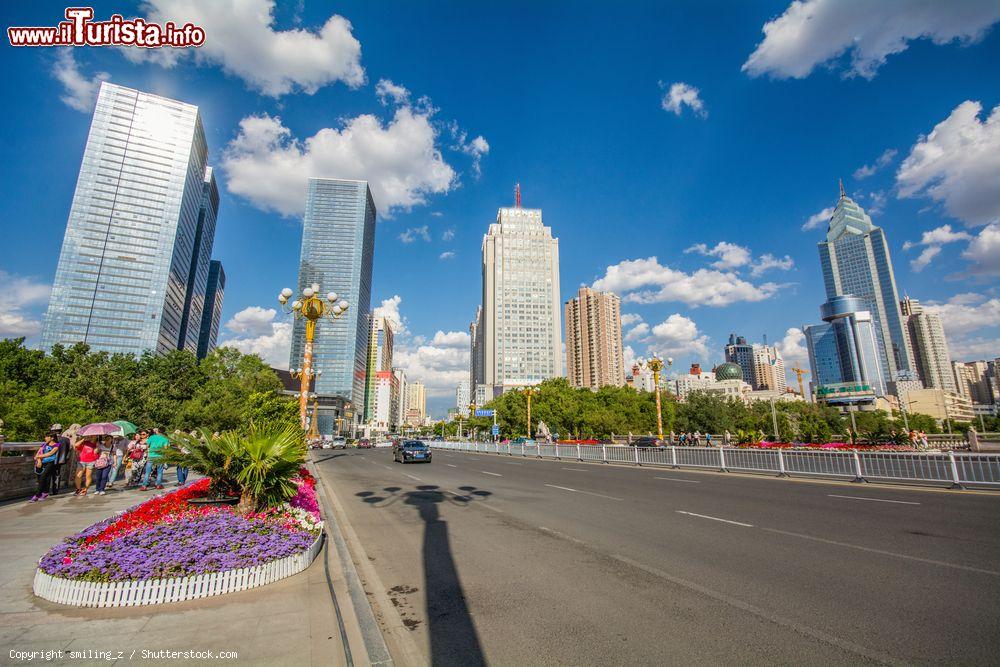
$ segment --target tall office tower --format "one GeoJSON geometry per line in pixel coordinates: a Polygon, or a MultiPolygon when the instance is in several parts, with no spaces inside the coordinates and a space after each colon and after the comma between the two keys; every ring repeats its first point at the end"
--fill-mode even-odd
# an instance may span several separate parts
{"type": "Polygon", "coordinates": [[[222,263],[213,259],[210,264],[205,296],[205,304],[199,329],[199,337],[197,351],[197,358],[203,359],[216,348],[218,335],[220,327],[226,278],[222,263]]]}
{"type": "MultiPolygon", "coordinates": [[[[376,209],[367,181],[320,178],[310,178],[304,222],[297,293],[315,283],[320,285],[322,294],[332,291],[350,303],[347,313],[334,321],[323,320],[316,328],[313,352],[313,368],[323,371],[316,383],[316,392],[321,395],[338,396],[353,403],[355,419],[364,418],[366,365],[368,348],[368,334],[376,209]]],[[[305,341],[305,321],[298,317],[294,324],[289,366],[301,367],[305,341]]],[[[319,424],[322,433],[333,433],[332,417],[320,414],[319,424]]]]}
{"type": "Polygon", "coordinates": [[[472,398],[469,383],[463,379],[456,388],[456,408],[461,415],[466,419],[469,415],[469,407],[472,398]]]}
{"type": "Polygon", "coordinates": [[[405,424],[407,411],[408,399],[408,384],[405,371],[400,368],[394,368],[393,373],[396,379],[397,390],[396,405],[394,413],[396,418],[393,425],[397,429],[405,424]]]}
{"type": "Polygon", "coordinates": [[[385,317],[378,315],[373,315],[369,318],[371,323],[368,333],[368,346],[366,372],[365,413],[364,421],[371,421],[374,417],[375,405],[377,401],[376,386],[379,372],[391,373],[393,352],[393,331],[390,323],[385,317]]]}
{"type": "Polygon", "coordinates": [[[846,195],[841,182],[839,200],[830,220],[826,240],[818,245],[827,299],[843,296],[857,297],[864,302],[864,309],[870,312],[875,328],[876,342],[880,351],[883,378],[887,381],[901,379],[915,374],[915,365],[901,312],[888,245],[883,230],[874,225],[864,209],[846,195]]]}
{"type": "Polygon", "coordinates": [[[991,384],[989,380],[989,365],[987,361],[980,360],[971,362],[953,362],[954,375],[956,380],[958,393],[972,401],[973,404],[988,405],[995,403],[995,398],[991,390],[991,384]]]}
{"type": "Polygon", "coordinates": [[[939,315],[925,311],[918,301],[907,296],[900,302],[901,312],[904,319],[919,378],[926,388],[940,389],[956,393],[957,388],[942,323],[939,315]]]}
{"type": "MultiPolygon", "coordinates": [[[[56,344],[87,343],[93,350],[137,354],[150,350],[161,354],[181,346],[181,327],[206,175],[207,143],[197,106],[104,82],[100,89],[77,182],[42,335],[42,347],[49,349],[56,344]]],[[[197,344],[196,334],[186,339],[194,350],[197,344]]]]}
{"type": "Polygon", "coordinates": [[[588,388],[595,390],[603,386],[624,386],[625,374],[621,327],[620,298],[612,292],[601,292],[582,286],[575,297],[566,302],[565,309],[567,376],[571,386],[588,388]]]}
{"type": "Polygon", "coordinates": [[[421,383],[417,382],[410,382],[407,386],[407,390],[408,394],[407,399],[406,422],[411,426],[421,425],[427,415],[426,410],[425,386],[421,383]]]}
{"type": "Polygon", "coordinates": [[[882,398],[886,393],[886,382],[880,361],[880,350],[877,343],[874,318],[870,312],[865,310],[866,302],[853,296],[838,296],[824,303],[821,308],[821,314],[824,324],[804,326],[803,330],[806,338],[812,376],[811,384],[821,393],[826,387],[849,383],[870,388],[866,392],[882,398]]]}
{"type": "Polygon", "coordinates": [[[178,348],[197,352],[199,342],[202,317],[206,304],[207,290],[219,203],[218,187],[211,167],[206,167],[203,185],[202,197],[187,276],[186,296],[180,331],[178,348]]]}
{"type": "Polygon", "coordinates": [[[754,381],[749,383],[756,390],[769,390],[781,392],[785,391],[787,384],[783,359],[776,346],[753,344],[753,373],[754,381]]]}
{"type": "Polygon", "coordinates": [[[743,378],[746,383],[756,388],[756,384],[754,360],[754,346],[748,343],[745,337],[731,333],[728,344],[724,348],[725,362],[734,363],[740,366],[743,372],[743,378]]]}
{"type": "Polygon", "coordinates": [[[541,209],[521,209],[519,189],[514,208],[499,208],[495,224],[491,224],[482,244],[482,272],[483,284],[481,333],[483,338],[484,381],[494,396],[513,388],[535,384],[546,379],[562,376],[562,352],[558,244],[549,227],[543,226],[541,209]]]}
{"type": "Polygon", "coordinates": [[[482,307],[477,305],[476,315],[474,320],[470,324],[469,330],[470,334],[470,387],[474,388],[484,382],[484,369],[482,323],[482,307]]]}

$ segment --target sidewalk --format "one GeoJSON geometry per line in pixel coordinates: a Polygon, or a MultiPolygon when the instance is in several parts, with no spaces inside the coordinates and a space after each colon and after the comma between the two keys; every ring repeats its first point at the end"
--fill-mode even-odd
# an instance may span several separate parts
{"type": "MultiPolygon", "coordinates": [[[[190,601],[129,608],[98,609],[58,605],[33,596],[32,583],[38,559],[64,537],[153,496],[154,492],[115,491],[103,496],[72,497],[72,491],[39,503],[11,502],[0,506],[0,552],[4,555],[0,571],[0,665],[30,663],[13,658],[10,651],[110,651],[111,659],[93,653],[81,660],[68,656],[48,661],[36,658],[31,664],[103,665],[114,664],[153,664],[161,661],[142,657],[145,650],[236,652],[236,659],[223,659],[222,663],[256,665],[346,665],[344,649],[325,571],[326,548],[305,572],[256,589],[190,601]]],[[[205,659],[169,659],[171,665],[205,664],[205,659]]],[[[167,491],[175,488],[171,471],[167,491]]]]}

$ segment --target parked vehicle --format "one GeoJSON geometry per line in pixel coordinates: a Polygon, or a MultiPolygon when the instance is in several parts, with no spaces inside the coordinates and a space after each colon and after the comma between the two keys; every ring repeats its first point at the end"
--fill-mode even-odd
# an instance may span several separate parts
{"type": "Polygon", "coordinates": [[[636,447],[658,447],[663,446],[663,441],[662,441],[655,437],[647,436],[643,436],[633,440],[630,444],[636,447]]]}
{"type": "Polygon", "coordinates": [[[357,448],[364,449],[373,448],[374,446],[373,442],[368,439],[364,438],[357,441],[357,448]]]}
{"type": "Polygon", "coordinates": [[[393,447],[393,458],[395,462],[405,463],[410,462],[423,462],[430,463],[432,459],[432,453],[430,447],[421,441],[413,440],[404,440],[402,443],[393,447]]]}
{"type": "Polygon", "coordinates": [[[331,445],[333,449],[346,449],[347,445],[346,440],[341,437],[339,438],[333,438],[331,445]]]}

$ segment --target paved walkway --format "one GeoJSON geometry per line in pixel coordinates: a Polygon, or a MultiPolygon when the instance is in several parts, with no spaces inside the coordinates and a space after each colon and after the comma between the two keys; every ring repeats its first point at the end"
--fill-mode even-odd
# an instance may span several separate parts
{"type": "MultiPolygon", "coordinates": [[[[64,651],[63,657],[47,661],[37,657],[29,664],[103,665],[114,664],[150,664],[160,661],[142,652],[185,651],[235,652],[238,658],[221,660],[221,664],[276,665],[345,664],[343,647],[324,569],[325,550],[305,572],[257,589],[197,600],[125,609],[93,609],[53,604],[32,595],[32,581],[39,557],[63,537],[152,496],[153,491],[110,491],[106,496],[77,498],[65,493],[40,503],[12,502],[0,506],[0,638],[0,665],[30,663],[18,660],[11,651],[64,651]],[[81,659],[70,656],[69,651],[92,652],[81,659]]],[[[206,664],[205,659],[170,659],[170,664],[206,664]]],[[[174,488],[171,473],[167,490],[174,488]]]]}

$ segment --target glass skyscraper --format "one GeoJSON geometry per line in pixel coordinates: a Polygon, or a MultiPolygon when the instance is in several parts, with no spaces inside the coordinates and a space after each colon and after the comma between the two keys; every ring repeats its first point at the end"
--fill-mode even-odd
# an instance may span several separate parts
{"type": "Polygon", "coordinates": [[[43,348],[85,342],[94,350],[138,354],[148,350],[163,353],[191,343],[191,350],[197,346],[197,332],[182,339],[182,328],[206,180],[207,145],[197,106],[103,82],[100,90],[81,166],[42,335],[43,348]]]}
{"type": "Polygon", "coordinates": [[[204,358],[216,348],[221,319],[226,279],[224,270],[220,261],[212,260],[210,264],[205,295],[205,303],[199,328],[199,336],[197,354],[198,359],[204,358]]]}
{"type": "Polygon", "coordinates": [[[821,317],[826,323],[804,327],[813,378],[812,382],[819,395],[832,386],[850,383],[859,387],[866,387],[865,392],[878,397],[886,396],[887,380],[883,373],[873,317],[862,299],[851,296],[839,296],[829,300],[821,306],[821,317]]]}
{"type": "MultiPolygon", "coordinates": [[[[322,294],[333,291],[351,304],[346,314],[334,321],[324,320],[318,323],[313,351],[313,368],[322,372],[315,384],[317,394],[338,396],[352,402],[357,419],[364,416],[370,302],[376,209],[367,181],[310,178],[301,249],[298,292],[315,283],[320,285],[322,294]]],[[[290,360],[291,367],[301,367],[305,341],[305,322],[298,317],[294,324],[290,360]]],[[[319,429],[325,434],[333,433],[332,417],[319,412],[319,429]]]]}
{"type": "Polygon", "coordinates": [[[202,316],[206,306],[211,307],[207,300],[207,290],[219,200],[218,187],[211,167],[207,167],[203,187],[203,193],[188,274],[186,297],[178,348],[194,352],[198,351],[201,332],[202,316]]]}
{"type": "Polygon", "coordinates": [[[827,299],[848,295],[861,299],[872,317],[883,376],[887,381],[915,377],[915,366],[904,321],[900,311],[899,302],[889,250],[884,231],[873,224],[867,213],[845,193],[841,185],[840,197],[829,224],[826,240],[818,245],[827,299]]]}

